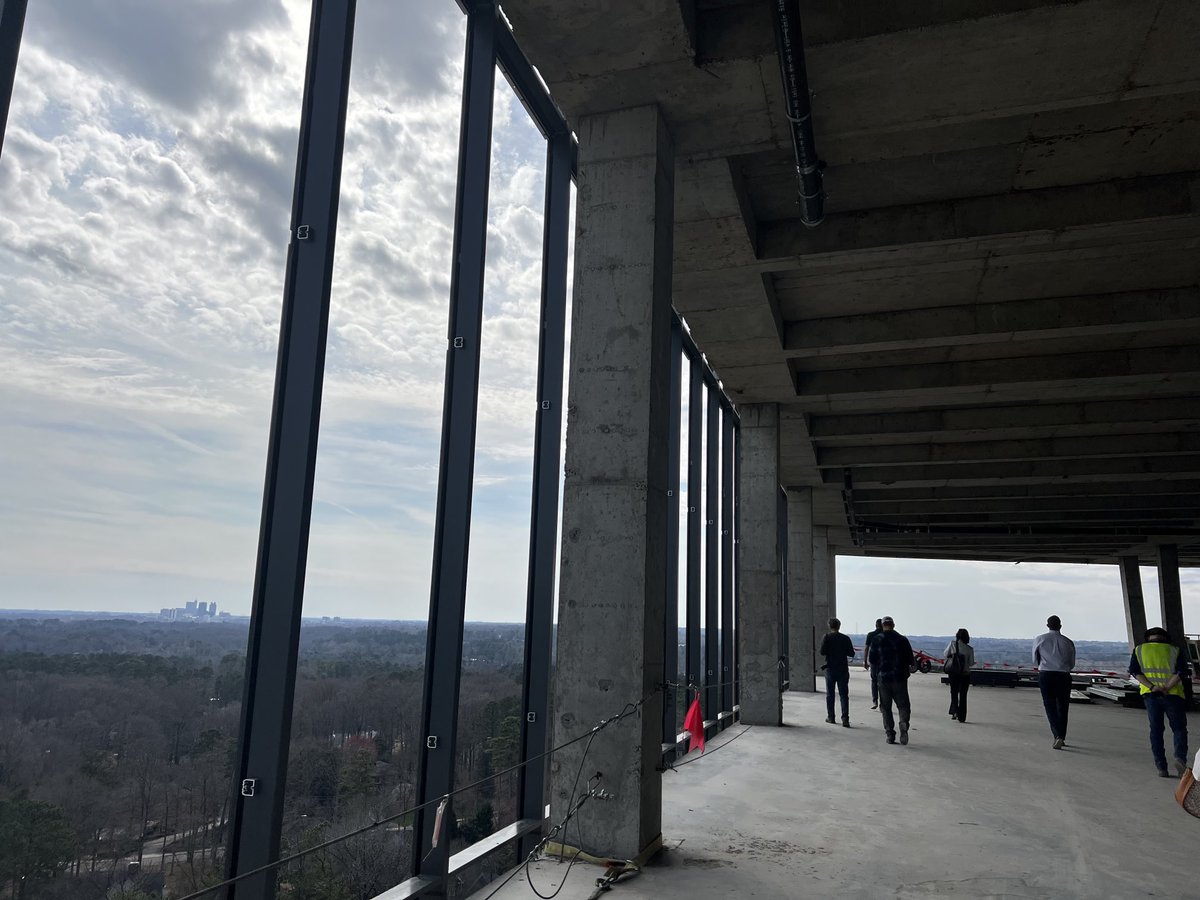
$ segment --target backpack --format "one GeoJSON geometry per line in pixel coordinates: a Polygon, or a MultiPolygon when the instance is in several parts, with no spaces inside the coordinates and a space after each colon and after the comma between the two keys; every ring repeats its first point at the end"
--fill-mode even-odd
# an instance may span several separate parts
{"type": "Polygon", "coordinates": [[[960,675],[964,673],[966,668],[965,658],[962,654],[958,652],[957,641],[955,641],[953,651],[945,660],[943,664],[943,671],[949,675],[960,675]]]}

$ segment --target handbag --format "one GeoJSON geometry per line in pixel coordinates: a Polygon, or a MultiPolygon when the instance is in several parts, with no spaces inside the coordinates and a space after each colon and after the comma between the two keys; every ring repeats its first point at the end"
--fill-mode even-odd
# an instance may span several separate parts
{"type": "Polygon", "coordinates": [[[957,644],[955,640],[952,653],[943,661],[943,672],[949,675],[958,675],[962,674],[965,668],[965,663],[962,656],[958,651],[957,644]]]}
{"type": "Polygon", "coordinates": [[[1197,781],[1191,768],[1186,768],[1175,793],[1176,800],[1183,809],[1193,816],[1200,818],[1200,782],[1197,781]]]}

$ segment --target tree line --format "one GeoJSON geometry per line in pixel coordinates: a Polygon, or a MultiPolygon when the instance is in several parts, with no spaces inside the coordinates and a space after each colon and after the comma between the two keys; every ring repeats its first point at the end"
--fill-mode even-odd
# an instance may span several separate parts
{"type": "MultiPolygon", "coordinates": [[[[221,879],[244,675],[246,624],[64,619],[0,619],[0,676],[8,689],[0,694],[0,891],[20,900],[132,900],[178,897],[221,879]]],[[[295,852],[402,811],[414,804],[425,639],[423,623],[305,624],[302,632],[283,823],[284,853],[295,852]]],[[[456,775],[459,785],[477,781],[516,762],[519,746],[523,626],[470,624],[466,628],[456,775]]],[[[279,873],[280,896],[292,900],[367,900],[410,875],[411,823],[404,817],[290,865],[279,873]]],[[[453,852],[517,818],[516,775],[490,782],[456,800],[448,831],[453,852]]],[[[499,859],[477,877],[487,877],[507,860],[499,859]]]]}

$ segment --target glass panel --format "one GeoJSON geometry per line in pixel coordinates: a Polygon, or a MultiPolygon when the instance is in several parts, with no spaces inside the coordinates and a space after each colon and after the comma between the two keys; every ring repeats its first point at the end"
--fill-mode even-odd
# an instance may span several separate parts
{"type": "MultiPolygon", "coordinates": [[[[439,456],[465,21],[453,2],[419,4],[360,3],[357,11],[320,436],[283,829],[283,853],[292,853],[402,812],[414,803],[439,456]]],[[[411,867],[411,821],[403,816],[280,874],[292,898],[371,897],[408,878],[411,867]]]]}
{"type": "Polygon", "coordinates": [[[116,890],[183,893],[220,877],[254,571],[308,21],[264,4],[174,5],[86,4],[40,0],[29,8],[0,173],[0,569],[0,666],[4,671],[0,715],[4,818],[29,829],[38,821],[43,855],[22,872],[24,898],[103,897],[116,890]]]}
{"type": "MultiPolygon", "coordinates": [[[[496,72],[488,236],[468,586],[457,741],[456,786],[481,785],[454,798],[457,826],[452,832],[451,853],[476,842],[519,818],[518,773],[492,777],[517,763],[520,751],[522,683],[534,445],[537,404],[536,390],[540,328],[543,225],[546,143],[500,71],[496,72]]],[[[458,874],[464,894],[491,881],[516,859],[509,853],[501,853],[458,874]]]]}

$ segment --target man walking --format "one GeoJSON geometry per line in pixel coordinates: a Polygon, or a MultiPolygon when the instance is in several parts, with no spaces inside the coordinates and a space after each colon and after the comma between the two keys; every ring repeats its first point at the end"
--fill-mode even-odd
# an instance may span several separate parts
{"type": "Polygon", "coordinates": [[[1060,750],[1064,746],[1067,731],[1071,686],[1071,673],[1075,665],[1075,644],[1061,633],[1061,621],[1057,615],[1050,615],[1046,624],[1049,630],[1035,639],[1032,654],[1033,663],[1038,669],[1039,685],[1053,741],[1052,748],[1060,750]]]}
{"type": "Polygon", "coordinates": [[[849,728],[848,703],[849,659],[857,654],[851,640],[847,636],[840,633],[840,620],[835,617],[828,620],[829,633],[825,635],[819,651],[826,661],[824,666],[826,685],[827,714],[826,723],[835,723],[834,713],[835,703],[834,692],[836,687],[840,694],[843,727],[849,728]]]}
{"type": "Polygon", "coordinates": [[[879,693],[878,688],[878,673],[876,668],[870,665],[870,652],[873,645],[882,634],[882,620],[878,618],[875,622],[875,630],[866,635],[864,646],[863,668],[870,671],[871,692],[872,700],[872,709],[878,708],[879,693]]]}
{"type": "Polygon", "coordinates": [[[882,635],[872,644],[869,661],[878,673],[879,699],[887,743],[895,745],[897,734],[892,708],[894,700],[899,716],[899,740],[902,745],[908,745],[911,707],[908,690],[908,681],[913,662],[913,655],[911,645],[905,636],[894,630],[894,620],[888,615],[881,619],[882,635]]]}
{"type": "Polygon", "coordinates": [[[1129,672],[1141,685],[1141,695],[1149,719],[1151,749],[1158,775],[1167,778],[1171,777],[1167,767],[1164,742],[1164,715],[1170,725],[1173,737],[1176,774],[1182,776],[1187,766],[1188,747],[1186,701],[1183,682],[1189,675],[1187,660],[1179,648],[1170,643],[1170,635],[1163,627],[1148,628],[1144,636],[1144,642],[1135,647],[1130,661],[1129,672]]]}

